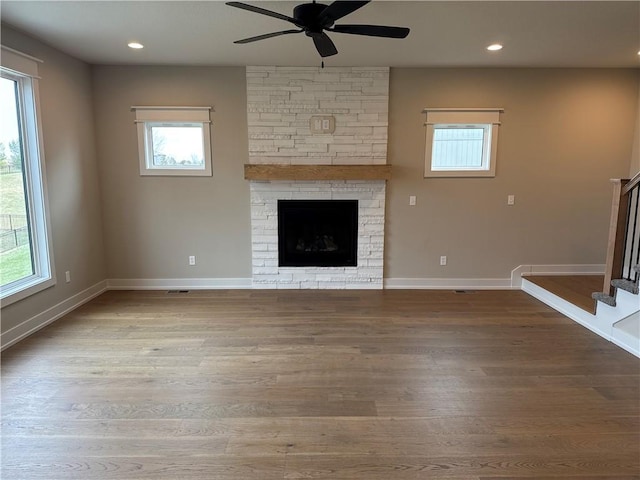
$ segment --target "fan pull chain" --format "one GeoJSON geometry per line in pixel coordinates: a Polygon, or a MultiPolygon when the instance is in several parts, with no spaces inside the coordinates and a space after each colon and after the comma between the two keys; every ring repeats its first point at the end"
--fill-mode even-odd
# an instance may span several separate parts
{"type": "Polygon", "coordinates": [[[321,61],[321,68],[324,69],[324,61],[321,61]]]}

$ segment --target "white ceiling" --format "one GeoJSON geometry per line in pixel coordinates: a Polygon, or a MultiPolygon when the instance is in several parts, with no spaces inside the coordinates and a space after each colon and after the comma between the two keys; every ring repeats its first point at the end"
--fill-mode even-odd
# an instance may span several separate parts
{"type": "MultiPolygon", "coordinates": [[[[337,23],[382,24],[411,27],[411,34],[404,40],[375,38],[334,33],[330,34],[340,54],[325,59],[326,66],[443,66],[640,67],[640,1],[469,1],[419,1],[375,0],[337,23]],[[496,53],[486,52],[485,47],[494,42],[504,43],[505,49],[496,53]]],[[[222,1],[55,1],[1,0],[1,14],[3,21],[87,62],[95,64],[165,64],[238,66],[251,65],[319,65],[320,59],[310,39],[301,34],[283,36],[243,45],[233,44],[233,40],[291,28],[287,22],[227,6],[222,1]],[[133,39],[146,45],[143,50],[133,51],[125,45],[133,39]]],[[[300,2],[280,1],[246,1],[252,4],[291,16],[293,7],[300,2]]]]}

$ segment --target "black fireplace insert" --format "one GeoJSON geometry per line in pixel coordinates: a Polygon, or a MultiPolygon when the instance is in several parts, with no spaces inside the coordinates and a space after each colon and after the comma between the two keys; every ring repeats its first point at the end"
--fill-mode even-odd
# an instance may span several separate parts
{"type": "Polygon", "coordinates": [[[279,266],[305,267],[310,266],[328,267],[343,266],[357,266],[358,206],[358,200],[278,200],[278,232],[279,266]]]}

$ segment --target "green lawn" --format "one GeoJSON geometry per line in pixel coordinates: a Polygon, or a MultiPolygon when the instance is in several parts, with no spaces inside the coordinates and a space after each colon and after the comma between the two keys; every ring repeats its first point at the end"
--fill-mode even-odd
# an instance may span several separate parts
{"type": "Polygon", "coordinates": [[[29,245],[23,245],[0,254],[0,284],[4,285],[32,274],[32,268],[29,245]]]}
{"type": "MultiPolygon", "coordinates": [[[[0,213],[22,216],[26,216],[23,181],[22,174],[20,172],[0,175],[0,213]]],[[[23,245],[19,247],[0,253],[0,284],[4,285],[29,275],[32,274],[32,266],[29,245],[23,245]]]]}
{"type": "Polygon", "coordinates": [[[26,215],[23,180],[22,173],[18,172],[19,173],[13,173],[0,175],[0,213],[4,214],[21,215],[26,215]]]}

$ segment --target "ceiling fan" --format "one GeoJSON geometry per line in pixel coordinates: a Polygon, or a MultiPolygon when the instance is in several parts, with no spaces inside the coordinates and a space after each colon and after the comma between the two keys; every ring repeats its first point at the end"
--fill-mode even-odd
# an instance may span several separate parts
{"type": "Polygon", "coordinates": [[[288,34],[303,33],[313,39],[316,48],[321,57],[328,57],[338,53],[334,44],[325,31],[331,32],[391,38],[405,38],[411,30],[405,27],[374,25],[355,25],[351,24],[339,25],[333,23],[366,5],[371,0],[361,1],[335,1],[329,5],[314,2],[312,3],[304,3],[296,6],[293,11],[293,18],[273,11],[240,2],[226,2],[227,5],[279,19],[289,22],[299,28],[269,33],[239,40],[233,43],[242,44],[288,34]]]}

